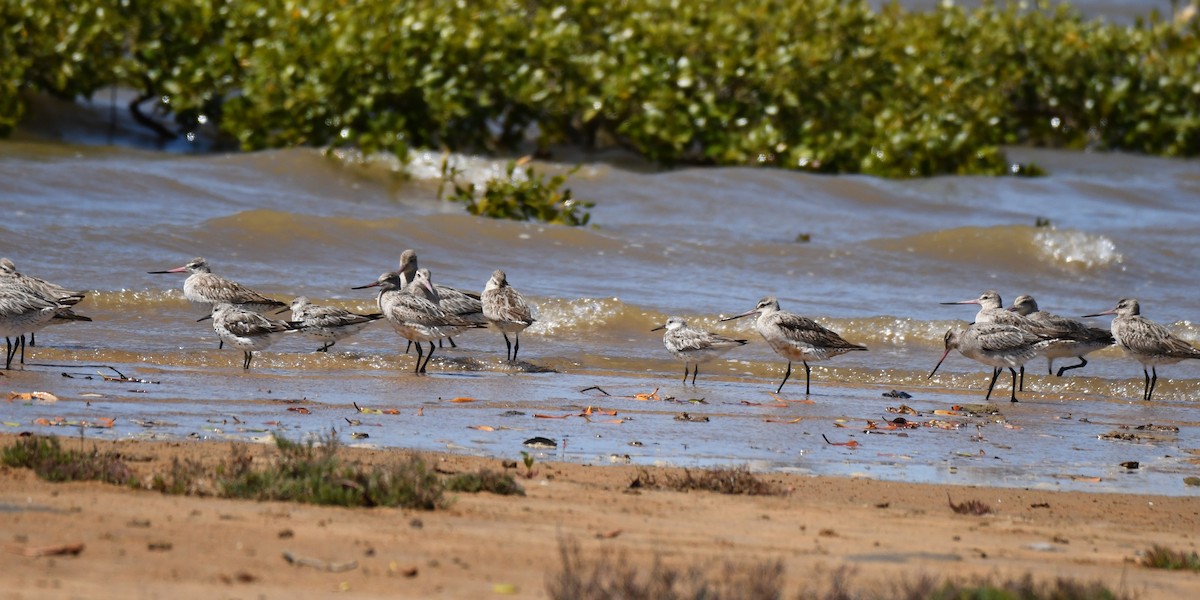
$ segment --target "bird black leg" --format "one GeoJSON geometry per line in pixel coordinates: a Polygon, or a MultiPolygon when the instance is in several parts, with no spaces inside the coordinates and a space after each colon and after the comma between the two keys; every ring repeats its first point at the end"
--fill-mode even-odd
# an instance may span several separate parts
{"type": "Polygon", "coordinates": [[[1025,370],[1023,364],[1020,368],[1020,376],[1019,391],[1023,391],[1023,385],[1025,370]]]}
{"type": "Polygon", "coordinates": [[[328,352],[328,349],[335,344],[335,341],[331,341],[317,350],[317,352],[328,352]]]}
{"type": "Polygon", "coordinates": [[[409,340],[407,345],[406,348],[405,353],[406,355],[410,353],[413,344],[411,340],[409,340]]]}
{"type": "Polygon", "coordinates": [[[1002,369],[998,368],[993,368],[993,376],[989,385],[987,392],[985,396],[985,402],[990,401],[990,394],[992,391],[997,380],[998,376],[1002,369]]]}
{"type": "Polygon", "coordinates": [[[1146,395],[1145,401],[1151,401],[1153,393],[1156,387],[1157,379],[1156,367],[1151,367],[1151,371],[1152,375],[1150,381],[1149,389],[1146,395]]]}
{"type": "Polygon", "coordinates": [[[776,393],[778,394],[782,392],[781,391],[784,385],[790,376],[792,369],[792,362],[789,360],[787,368],[783,380],[779,386],[776,393]]]}
{"type": "MultiPolygon", "coordinates": [[[[448,340],[452,348],[457,348],[457,346],[452,337],[447,337],[447,342],[448,340]]],[[[439,347],[441,347],[440,340],[439,341],[439,347]]]]}
{"type": "MultiPolygon", "coordinates": [[[[1017,370],[1010,368],[1010,372],[1012,373],[1013,381],[1012,392],[1010,398],[1010,402],[1016,403],[1018,400],[1015,395],[1017,388],[1017,370]]],[[[1022,380],[1023,378],[1023,366],[1022,368],[1022,380]]]]}
{"type": "MultiPolygon", "coordinates": [[[[420,367],[423,359],[424,353],[422,345],[418,342],[416,346],[418,353],[418,358],[414,369],[414,373],[420,373],[420,367]]],[[[412,345],[412,341],[410,339],[410,346],[412,345]]]]}
{"type": "Polygon", "coordinates": [[[252,357],[252,352],[247,350],[243,353],[245,354],[244,358],[243,369],[249,369],[251,363],[252,357]]]}
{"type": "Polygon", "coordinates": [[[29,335],[29,346],[36,346],[35,335],[32,331],[29,335]]]}
{"type": "Polygon", "coordinates": [[[6,370],[11,369],[11,365],[12,359],[14,355],[12,342],[11,342],[10,338],[6,337],[6,370]]]}
{"type": "MultiPolygon", "coordinates": [[[[692,378],[692,385],[694,386],[696,382],[696,377],[698,374],[699,363],[697,363],[693,369],[692,378]]],[[[686,362],[685,364],[685,381],[686,379],[686,362]]]]}
{"type": "Polygon", "coordinates": [[[517,355],[519,348],[519,332],[514,334],[514,347],[512,357],[512,361],[516,363],[517,355]]]}
{"type": "Polygon", "coordinates": [[[683,384],[686,384],[689,373],[689,367],[687,363],[685,361],[685,367],[683,379],[683,384]]]}
{"type": "MultiPolygon", "coordinates": [[[[428,364],[431,359],[435,349],[435,344],[431,340],[429,343],[430,345],[428,354],[426,356],[424,363],[420,368],[419,373],[426,373],[427,368],[428,364]]],[[[419,348],[419,342],[418,345],[419,348]]]]}
{"type": "Polygon", "coordinates": [[[1150,380],[1150,375],[1148,371],[1144,368],[1143,368],[1145,380],[1144,385],[1143,396],[1143,400],[1148,400],[1151,387],[1150,380]]]}
{"type": "Polygon", "coordinates": [[[1086,366],[1088,363],[1084,357],[1079,357],[1080,361],[1078,364],[1061,367],[1058,371],[1057,376],[1061,377],[1065,371],[1074,369],[1086,366]]]}
{"type": "Polygon", "coordinates": [[[811,369],[806,361],[802,361],[806,371],[806,396],[810,394],[810,389],[811,369]]]}
{"type": "Polygon", "coordinates": [[[506,343],[506,360],[511,362],[512,358],[511,357],[511,352],[512,348],[511,342],[506,333],[502,332],[504,338],[506,343]]]}
{"type": "MultiPolygon", "coordinates": [[[[16,341],[16,346],[19,346],[20,350],[20,364],[23,365],[25,364],[25,343],[26,337],[23,333],[16,341]]],[[[16,353],[16,349],[14,347],[14,357],[16,353]]]]}

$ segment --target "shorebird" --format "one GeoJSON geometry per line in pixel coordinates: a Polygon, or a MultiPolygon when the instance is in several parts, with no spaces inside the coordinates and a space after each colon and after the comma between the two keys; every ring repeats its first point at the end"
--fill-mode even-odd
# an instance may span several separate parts
{"type": "Polygon", "coordinates": [[[1074,357],[1079,359],[1080,363],[1061,367],[1057,373],[1060,378],[1065,371],[1087,366],[1086,355],[1114,344],[1114,339],[1109,330],[1089,326],[1079,320],[1061,316],[1039,310],[1036,300],[1031,295],[1021,295],[1016,298],[1009,310],[1026,318],[1042,327],[1049,337],[1055,338],[1044,347],[1043,354],[1047,359],[1049,374],[1054,374],[1053,363],[1056,358],[1074,357]]]}
{"type": "MultiPolygon", "coordinates": [[[[87,291],[70,290],[64,287],[33,276],[29,276],[18,272],[13,261],[5,257],[0,259],[0,277],[10,277],[15,278],[17,282],[45,298],[66,306],[74,306],[86,298],[87,291]]],[[[60,318],[51,319],[46,325],[64,323],[79,320],[92,320],[72,313],[65,314],[60,318]]],[[[36,346],[35,331],[30,331],[28,345],[36,346]]],[[[22,359],[24,345],[22,342],[22,359]]]]}
{"type": "Polygon", "coordinates": [[[836,333],[805,317],[782,311],[776,298],[768,296],[761,299],[754,308],[744,313],[720,320],[727,321],[758,314],[755,327],[776,353],[789,360],[785,376],[776,393],[780,393],[791,373],[792,361],[800,360],[806,369],[806,396],[810,393],[811,370],[809,362],[821,361],[853,351],[866,351],[867,347],[849,342],[836,333]]]}
{"type": "MultiPolygon", "coordinates": [[[[285,303],[267,297],[237,282],[213,274],[206,260],[201,257],[196,257],[183,266],[167,270],[147,272],[151,274],[189,273],[183,284],[184,295],[187,300],[210,311],[217,303],[227,303],[236,305],[243,309],[258,313],[265,313],[287,307],[285,303]]],[[[218,348],[223,347],[223,338],[218,348]]],[[[207,320],[207,316],[199,320],[207,320]]]]}
{"type": "MultiPolygon", "coordinates": [[[[952,305],[975,304],[980,306],[975,318],[975,323],[997,323],[1017,327],[1042,337],[1052,337],[1052,331],[1044,325],[1029,319],[1017,313],[1004,308],[1000,295],[994,290],[987,290],[975,299],[952,302],[943,302],[942,305],[952,305]]],[[[1021,366],[1018,390],[1023,391],[1024,368],[1021,366]]]]}
{"type": "MultiPolygon", "coordinates": [[[[445,286],[434,284],[432,290],[437,299],[433,301],[446,312],[479,323],[485,322],[482,316],[482,308],[480,296],[476,293],[445,286]]],[[[402,289],[406,290],[411,285],[419,268],[417,255],[414,249],[407,249],[401,253],[399,261],[399,272],[401,276],[402,289]]],[[[457,347],[451,336],[445,337],[452,347],[457,347]]]]}
{"type": "Polygon", "coordinates": [[[252,311],[224,302],[213,304],[212,313],[212,327],[219,337],[244,352],[243,369],[249,369],[254,351],[260,351],[271,345],[278,334],[299,330],[299,324],[271,319],[252,311]]]}
{"type": "Polygon", "coordinates": [[[508,283],[504,271],[498,269],[493,272],[480,297],[483,316],[493,325],[500,329],[506,342],[506,360],[515,361],[519,350],[519,333],[531,325],[535,320],[527,303],[519,292],[508,283]],[[509,333],[514,333],[515,349],[508,337],[509,333]]]}
{"type": "Polygon", "coordinates": [[[665,330],[663,337],[663,344],[672,355],[684,362],[685,370],[683,381],[686,384],[690,367],[695,366],[692,375],[692,382],[694,386],[699,365],[719,357],[733,348],[745,345],[748,341],[744,339],[734,339],[714,333],[691,328],[683,318],[676,316],[670,316],[664,325],[655,328],[650,331],[665,330]]]}
{"type": "Polygon", "coordinates": [[[1017,378],[1017,369],[1022,367],[1029,360],[1037,356],[1049,341],[1024,329],[999,323],[975,323],[962,330],[955,328],[949,329],[944,336],[945,352],[927,378],[932,378],[951,350],[958,349],[963,356],[993,367],[993,374],[984,401],[990,400],[990,395],[1000,373],[1004,368],[1008,368],[1012,374],[1012,392],[1010,398],[1010,402],[1018,402],[1015,394],[1018,389],[1017,378]]]}
{"type": "Polygon", "coordinates": [[[299,325],[300,331],[326,343],[316,352],[326,352],[339,340],[359,332],[373,321],[383,318],[383,313],[359,314],[335,307],[312,304],[306,296],[294,298],[289,308],[279,310],[276,315],[291,310],[292,321],[299,325]]]}
{"type": "Polygon", "coordinates": [[[398,334],[415,343],[418,350],[418,358],[414,373],[424,373],[435,349],[434,341],[450,335],[465,328],[484,327],[447,312],[425,297],[415,293],[413,287],[423,287],[432,293],[433,287],[426,270],[421,270],[416,273],[408,291],[403,289],[400,272],[392,272],[381,274],[374,283],[356,287],[352,289],[380,288],[377,303],[382,313],[398,334]],[[423,352],[421,342],[429,342],[429,352],[426,358],[423,352]]]}
{"type": "Polygon", "coordinates": [[[1111,324],[1111,333],[1117,344],[1129,356],[1142,364],[1145,378],[1143,400],[1150,401],[1157,382],[1156,366],[1174,364],[1186,359],[1200,359],[1200,351],[1172,333],[1165,327],[1140,315],[1140,305],[1136,299],[1126,298],[1120,300],[1114,309],[1086,316],[1091,317],[1106,315],[1116,315],[1111,324]]]}

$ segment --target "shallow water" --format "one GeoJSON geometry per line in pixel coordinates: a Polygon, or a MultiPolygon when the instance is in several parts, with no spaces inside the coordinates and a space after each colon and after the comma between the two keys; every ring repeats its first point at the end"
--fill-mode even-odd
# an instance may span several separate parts
{"type": "MultiPolygon", "coordinates": [[[[94,293],[77,309],[96,321],[43,330],[25,365],[0,379],[14,392],[50,391],[59,402],[0,402],[0,419],[8,429],[79,434],[81,422],[87,437],[268,439],[272,431],[295,437],[328,430],[369,435],[353,443],[455,451],[517,459],[526,439],[544,435],[560,443],[540,456],[590,463],[749,464],[755,468],[919,481],[1186,495],[1200,493],[1182,479],[1200,473],[1200,363],[1163,367],[1154,403],[1141,403],[1142,373],[1114,348],[1092,355],[1089,365],[1062,378],[1046,377],[1042,360],[1031,363],[1021,403],[1010,405],[1007,375],[998,382],[989,414],[937,415],[959,404],[982,404],[988,369],[954,354],[932,380],[925,378],[941,353],[943,332],[974,317],[972,307],[939,305],[995,287],[1005,299],[1032,292],[1044,309],[1071,316],[1110,309],[1121,296],[1138,296],[1146,314],[1196,344],[1199,227],[1200,161],[1013,149],[1012,159],[1038,162],[1052,174],[1038,179],[954,177],[899,181],[742,168],[652,171],[607,157],[586,157],[570,185],[578,197],[597,202],[590,229],[483,220],[435,199],[438,154],[421,157],[410,180],[396,175],[392,163],[303,149],[244,154],[164,153],[148,147],[137,130],[122,128],[110,147],[83,113],[49,128],[45,113],[64,110],[46,101],[25,131],[0,145],[0,249],[21,271],[94,293]],[[205,255],[215,271],[284,301],[301,293],[317,301],[369,312],[374,295],[350,289],[394,268],[404,248],[415,248],[438,283],[479,291],[496,267],[537,306],[539,321],[522,335],[521,364],[505,365],[501,336],[489,331],[463,333],[458,348],[438,350],[427,377],[414,375],[402,341],[383,323],[337,345],[329,355],[311,353],[319,345],[297,335],[256,356],[252,370],[243,373],[239,351],[218,351],[210,327],[181,296],[182,275],[148,275],[205,255]],[[872,349],[814,365],[811,404],[803,394],[803,369],[784,387],[782,403],[772,396],[786,366],[744,321],[718,324],[718,317],[744,312],[767,294],[872,349]],[[752,343],[703,368],[697,386],[680,384],[682,369],[649,330],[673,314],[752,343]],[[901,403],[920,411],[915,429],[887,429],[901,403]],[[883,397],[893,389],[912,394],[911,400],[883,397]],[[104,380],[117,372],[145,382],[104,380]]],[[[503,162],[455,156],[477,180],[501,170],[503,162]]]]}

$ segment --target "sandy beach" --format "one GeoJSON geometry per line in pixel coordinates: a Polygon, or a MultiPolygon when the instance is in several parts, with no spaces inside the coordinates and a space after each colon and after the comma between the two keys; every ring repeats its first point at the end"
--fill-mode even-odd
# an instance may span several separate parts
{"type": "MultiPolygon", "coordinates": [[[[669,478],[671,469],[537,462],[534,477],[512,468],[527,495],[455,494],[449,508],[433,511],[335,508],[288,503],[173,496],[97,483],[56,484],[40,480],[29,470],[0,467],[0,518],[7,568],[0,570],[1,598],[322,598],[340,592],[359,597],[548,598],[547,581],[562,570],[562,546],[577,544],[584,561],[607,557],[648,568],[658,559],[669,565],[716,569],[727,563],[758,564],[781,560],[787,597],[818,592],[835,570],[848,566],[852,588],[874,589],[927,574],[936,578],[986,576],[1093,581],[1140,598],[1200,597],[1200,574],[1149,569],[1138,564],[1139,553],[1156,544],[1177,550],[1196,551],[1200,504],[1195,498],[1043,491],[885,482],[864,479],[765,474],[758,476],[788,491],[779,496],[742,496],[630,488],[638,477],[669,478]],[[994,510],[982,516],[956,514],[948,506],[947,495],[957,502],[978,500],[994,510]],[[78,553],[32,557],[65,545],[78,553]]],[[[169,469],[173,458],[189,458],[215,464],[230,454],[228,442],[95,442],[99,451],[116,451],[145,480],[169,469]]],[[[505,468],[498,459],[424,453],[441,474],[505,468]]],[[[344,449],[346,459],[372,463],[393,460],[405,451],[344,449]]],[[[266,446],[252,446],[255,456],[272,451],[266,446]]],[[[11,445],[16,436],[4,435],[0,444],[11,445]]],[[[62,438],[69,448],[79,440],[62,438]]]]}

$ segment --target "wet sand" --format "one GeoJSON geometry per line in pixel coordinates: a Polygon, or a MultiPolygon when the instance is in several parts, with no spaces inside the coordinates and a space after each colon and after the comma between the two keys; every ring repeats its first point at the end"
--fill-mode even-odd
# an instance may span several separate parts
{"type": "MultiPolygon", "coordinates": [[[[790,490],[786,496],[758,497],[629,489],[640,467],[662,478],[666,468],[538,462],[534,479],[520,478],[526,497],[458,494],[449,508],[432,512],[390,509],[344,509],[284,503],[169,496],[95,483],[54,484],[39,480],[29,471],[0,467],[0,530],[5,531],[5,569],[0,570],[0,598],[100,598],[325,597],[340,591],[363,597],[547,597],[546,579],[560,570],[560,543],[579,543],[584,557],[596,558],[609,551],[647,568],[658,558],[672,565],[699,566],[781,559],[788,598],[821,583],[828,572],[843,566],[853,567],[852,586],[877,586],[895,578],[992,576],[1095,581],[1142,598],[1200,597],[1200,574],[1152,570],[1138,565],[1138,553],[1156,544],[1194,552],[1200,527],[1200,505],[1195,498],[919,484],[773,473],[759,475],[790,490]],[[957,502],[977,499],[995,509],[994,515],[958,516],[947,507],[947,494],[957,502]],[[354,563],[354,568],[338,573],[286,562],[284,553],[329,564],[354,563]],[[82,544],[79,555],[27,557],[22,552],[66,544],[82,544]]],[[[228,442],[101,441],[99,450],[117,449],[142,476],[165,471],[176,456],[214,462],[229,456],[228,442]]],[[[498,459],[427,453],[442,473],[504,468],[498,459]]],[[[403,451],[348,449],[347,457],[369,462],[390,460],[403,451]]],[[[9,445],[15,436],[3,435],[0,444],[9,445]]]]}

